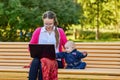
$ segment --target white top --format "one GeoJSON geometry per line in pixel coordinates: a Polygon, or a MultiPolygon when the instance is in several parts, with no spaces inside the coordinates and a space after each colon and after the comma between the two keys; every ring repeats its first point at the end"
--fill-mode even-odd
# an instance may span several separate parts
{"type": "MultiPolygon", "coordinates": [[[[51,33],[48,33],[47,30],[45,29],[45,27],[42,27],[41,30],[39,37],[40,39],[39,39],[39,44],[54,44],[56,46],[56,38],[55,38],[55,33],[54,30],[55,30],[55,27],[53,28],[53,31],[51,33]]],[[[58,48],[54,50],[56,50],[56,52],[59,52],[59,49],[58,48]]],[[[56,47],[55,48],[56,48],[56,47]]]]}

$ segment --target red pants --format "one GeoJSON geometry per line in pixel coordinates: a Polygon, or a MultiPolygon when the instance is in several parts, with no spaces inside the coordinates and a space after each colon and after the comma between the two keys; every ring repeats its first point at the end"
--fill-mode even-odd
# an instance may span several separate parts
{"type": "Polygon", "coordinates": [[[56,60],[52,60],[47,58],[42,58],[41,61],[42,68],[43,80],[58,80],[58,75],[57,77],[58,71],[58,65],[56,60]]]}

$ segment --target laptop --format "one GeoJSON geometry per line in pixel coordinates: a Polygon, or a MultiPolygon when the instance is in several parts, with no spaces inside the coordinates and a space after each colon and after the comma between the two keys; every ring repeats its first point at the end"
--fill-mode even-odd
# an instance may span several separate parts
{"type": "Polygon", "coordinates": [[[55,50],[55,46],[52,44],[29,44],[30,56],[33,58],[40,58],[40,59],[44,57],[47,58],[52,59],[56,59],[55,50]]]}

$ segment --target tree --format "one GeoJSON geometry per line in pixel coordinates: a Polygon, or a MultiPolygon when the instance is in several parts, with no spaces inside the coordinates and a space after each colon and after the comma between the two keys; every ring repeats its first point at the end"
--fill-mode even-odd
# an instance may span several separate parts
{"type": "Polygon", "coordinates": [[[70,29],[69,28],[69,26],[73,24],[78,24],[80,23],[80,19],[82,15],[82,10],[80,4],[76,3],[72,0],[47,0],[49,1],[41,0],[10,0],[4,1],[6,0],[1,0],[0,3],[0,20],[1,18],[2,22],[0,22],[0,28],[2,29],[6,28],[8,32],[8,27],[9,25],[9,30],[10,34],[9,35],[9,39],[11,39],[11,36],[12,34],[17,35],[15,34],[18,29],[20,29],[22,32],[24,29],[24,33],[23,36],[27,36],[26,35],[29,29],[32,29],[32,31],[37,27],[42,25],[43,24],[41,19],[42,13],[48,10],[50,10],[54,11],[57,15],[59,23],[60,21],[59,26],[60,26],[64,28],[64,30],[70,29]]]}
{"type": "Polygon", "coordinates": [[[101,38],[99,36],[100,34],[100,30],[98,30],[102,28],[106,29],[104,28],[110,28],[107,26],[111,25],[118,24],[117,22],[119,22],[118,17],[119,19],[120,15],[118,14],[120,9],[119,4],[120,6],[119,2],[120,4],[120,0],[113,0],[115,1],[111,0],[79,0],[79,1],[81,4],[83,8],[85,18],[84,19],[81,24],[85,24],[83,25],[88,27],[86,28],[95,29],[96,29],[96,35],[95,39],[97,40],[101,38]],[[117,14],[117,18],[116,16],[117,14]],[[116,4],[115,3],[116,1],[116,4]],[[115,7],[116,6],[116,9],[115,7]]]}

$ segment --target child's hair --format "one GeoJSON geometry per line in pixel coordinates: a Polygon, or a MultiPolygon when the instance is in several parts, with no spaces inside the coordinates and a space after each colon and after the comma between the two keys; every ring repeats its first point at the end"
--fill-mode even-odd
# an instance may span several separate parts
{"type": "Polygon", "coordinates": [[[69,46],[73,48],[74,50],[75,48],[75,43],[72,41],[67,41],[65,45],[65,46],[69,46]]]}
{"type": "Polygon", "coordinates": [[[55,31],[56,44],[56,47],[58,47],[59,41],[59,33],[57,29],[58,23],[58,21],[56,15],[53,11],[46,11],[44,14],[43,12],[42,19],[48,18],[49,19],[54,19],[55,31]]]}

